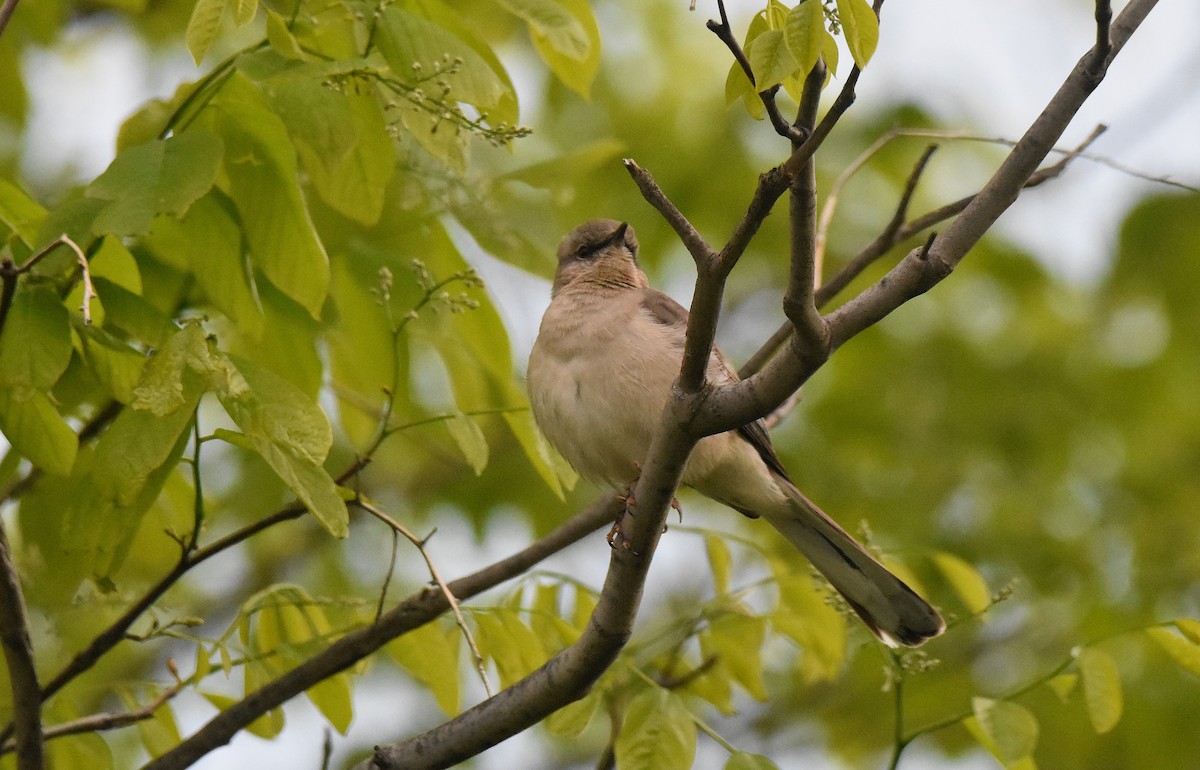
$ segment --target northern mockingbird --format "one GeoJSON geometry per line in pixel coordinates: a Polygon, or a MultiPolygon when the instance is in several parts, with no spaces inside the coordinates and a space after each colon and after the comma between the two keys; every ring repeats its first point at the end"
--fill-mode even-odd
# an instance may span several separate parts
{"type": "MultiPolygon", "coordinates": [[[[551,302],[544,315],[529,361],[527,377],[534,417],[549,441],[585,479],[620,489],[637,477],[681,365],[688,311],[666,295],[650,287],[637,261],[638,243],[632,226],[612,220],[592,220],[573,230],[560,244],[551,302]]],[[[796,489],[775,453],[762,421],[699,440],[683,470],[682,483],[752,518],[763,517],[816,566],[877,637],[890,646],[917,645],[941,633],[946,626],[936,610],[878,562],[856,540],[796,489]]],[[[708,363],[707,378],[717,385],[735,380],[737,376],[715,348],[708,363]]]]}

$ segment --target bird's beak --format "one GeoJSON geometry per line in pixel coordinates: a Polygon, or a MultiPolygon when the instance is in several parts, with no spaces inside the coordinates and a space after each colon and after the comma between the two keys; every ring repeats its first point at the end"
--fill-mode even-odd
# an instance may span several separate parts
{"type": "Polygon", "coordinates": [[[629,226],[627,222],[622,222],[610,237],[606,241],[601,248],[605,248],[619,242],[624,243],[625,234],[629,226]]]}

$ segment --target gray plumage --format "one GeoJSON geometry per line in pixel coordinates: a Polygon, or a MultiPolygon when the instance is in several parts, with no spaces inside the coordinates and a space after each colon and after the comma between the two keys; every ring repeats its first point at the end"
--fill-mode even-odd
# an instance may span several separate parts
{"type": "MultiPolygon", "coordinates": [[[[666,295],[651,288],[637,263],[638,243],[632,227],[613,220],[591,220],[573,231],[561,242],[551,300],[529,360],[528,382],[534,416],[546,437],[583,477],[621,489],[637,476],[680,366],[688,311],[666,295]]],[[[945,626],[937,611],[874,559],[854,538],[797,490],[775,453],[764,425],[757,421],[734,431],[707,437],[698,442],[684,469],[682,483],[747,515],[765,519],[810,560],[881,640],[890,645],[917,645],[941,633],[945,626]]],[[[706,371],[716,385],[736,379],[736,374],[715,348],[706,371]]]]}

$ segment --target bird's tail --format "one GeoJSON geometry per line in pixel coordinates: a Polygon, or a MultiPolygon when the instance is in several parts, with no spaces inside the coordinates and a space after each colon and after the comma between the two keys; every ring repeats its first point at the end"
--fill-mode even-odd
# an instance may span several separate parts
{"type": "Polygon", "coordinates": [[[917,646],[943,632],[946,625],[937,611],[868,553],[853,537],[790,484],[782,482],[791,504],[787,512],[777,511],[762,515],[816,567],[843,597],[875,635],[888,646],[917,646]]]}

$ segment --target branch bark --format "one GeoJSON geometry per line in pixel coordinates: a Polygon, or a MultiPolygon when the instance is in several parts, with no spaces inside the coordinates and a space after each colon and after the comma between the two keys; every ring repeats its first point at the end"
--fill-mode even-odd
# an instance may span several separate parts
{"type": "MultiPolygon", "coordinates": [[[[371,625],[342,637],[303,664],[265,685],[211,720],[199,730],[176,747],[147,764],[143,770],[182,770],[213,750],[228,743],[235,734],[263,714],[319,682],[355,664],[393,639],[438,617],[450,608],[443,590],[431,588],[410,596],[371,625]]],[[[612,520],[621,505],[613,497],[599,501],[571,519],[549,535],[510,557],[447,584],[449,591],[460,599],[466,599],[524,572],[543,559],[576,542],[612,520]]],[[[403,766],[415,767],[420,763],[403,766]]]]}
{"type": "MultiPolygon", "coordinates": [[[[580,639],[526,678],[455,719],[420,736],[377,749],[373,760],[362,767],[383,768],[444,767],[473,755],[518,732],[582,695],[626,643],[639,602],[646,572],[686,458],[700,436],[732,429],[762,416],[781,404],[825,359],[809,355],[794,337],[791,345],[748,380],[711,391],[703,389],[703,370],[689,369],[687,358],[652,445],[635,493],[640,515],[623,521],[631,550],[615,550],[600,601],[580,639]]],[[[947,235],[912,253],[885,278],[827,318],[831,330],[830,351],[946,276],[1016,197],[1088,94],[1095,88],[1109,63],[1157,0],[1132,0],[1113,27],[1111,50],[1087,54],[994,177],[952,225],[947,235]]],[[[688,354],[707,361],[725,278],[778,197],[789,188],[838,118],[853,103],[857,67],[826,117],[783,165],[763,175],[750,207],[713,265],[700,263],[688,330],[688,354]]],[[[676,209],[662,196],[653,202],[660,211],[676,209]]]]}
{"type": "Polygon", "coordinates": [[[12,550],[2,523],[0,523],[0,636],[11,686],[17,770],[41,770],[44,766],[44,755],[41,716],[41,700],[29,631],[28,618],[18,573],[12,558],[12,550]]]}
{"type": "MultiPolygon", "coordinates": [[[[829,315],[830,353],[913,297],[921,295],[946,277],[1019,195],[1089,95],[1098,87],[1109,65],[1158,0],[1131,0],[1110,27],[1110,45],[1091,49],[1080,60],[1059,89],[981,191],[972,197],[953,221],[928,249],[915,249],[881,279],[829,315]]],[[[757,374],[744,381],[714,389],[693,427],[707,435],[729,430],[770,413],[806,381],[821,364],[794,338],[757,374]]],[[[813,138],[822,132],[819,125],[813,138]]]]}

